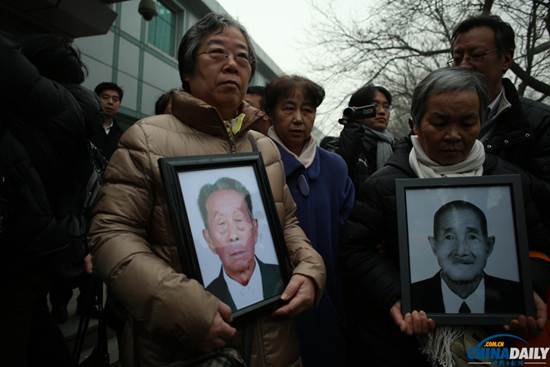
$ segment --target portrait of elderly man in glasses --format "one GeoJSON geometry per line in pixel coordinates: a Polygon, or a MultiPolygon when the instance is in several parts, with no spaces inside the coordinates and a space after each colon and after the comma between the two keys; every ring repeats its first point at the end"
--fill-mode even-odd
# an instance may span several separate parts
{"type": "Polygon", "coordinates": [[[488,235],[487,220],[483,211],[470,202],[457,200],[445,204],[439,208],[435,214],[433,227],[434,235],[427,237],[433,252],[441,269],[434,277],[411,284],[411,299],[413,309],[434,313],[524,313],[525,309],[521,305],[521,290],[520,283],[491,276],[484,272],[489,257],[492,253],[495,245],[495,236],[488,235]]]}
{"type": "Polygon", "coordinates": [[[255,246],[258,240],[258,220],[253,217],[252,204],[250,193],[240,182],[228,177],[222,177],[213,184],[207,184],[202,187],[199,194],[198,204],[205,227],[203,234],[205,240],[213,253],[219,256],[222,266],[218,277],[205,288],[235,311],[268,298],[282,291],[283,287],[282,279],[278,265],[262,263],[255,255],[255,246]]]}

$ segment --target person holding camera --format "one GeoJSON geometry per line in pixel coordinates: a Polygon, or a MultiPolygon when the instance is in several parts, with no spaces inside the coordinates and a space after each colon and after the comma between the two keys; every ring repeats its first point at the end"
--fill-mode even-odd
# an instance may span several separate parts
{"type": "Polygon", "coordinates": [[[351,96],[348,106],[352,108],[346,108],[343,118],[338,121],[345,125],[339,137],[327,144],[327,150],[337,153],[344,159],[348,167],[348,173],[354,185],[356,192],[361,183],[377,170],[383,167],[385,163],[392,154],[397,142],[391,133],[386,130],[389,121],[392,97],[388,90],[380,86],[369,85],[359,89],[351,96]]]}

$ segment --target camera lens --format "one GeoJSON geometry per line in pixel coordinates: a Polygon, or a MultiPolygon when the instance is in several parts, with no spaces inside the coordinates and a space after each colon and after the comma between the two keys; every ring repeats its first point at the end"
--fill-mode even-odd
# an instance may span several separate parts
{"type": "Polygon", "coordinates": [[[355,113],[355,109],[351,107],[347,107],[349,108],[345,108],[343,112],[343,118],[347,120],[353,120],[354,118],[355,113]]]}

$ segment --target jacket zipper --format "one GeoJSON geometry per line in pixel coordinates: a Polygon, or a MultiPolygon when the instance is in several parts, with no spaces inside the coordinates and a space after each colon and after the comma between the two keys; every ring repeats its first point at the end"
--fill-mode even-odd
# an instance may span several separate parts
{"type": "Polygon", "coordinates": [[[230,148],[230,153],[236,153],[236,144],[234,139],[233,136],[229,136],[230,148]]]}

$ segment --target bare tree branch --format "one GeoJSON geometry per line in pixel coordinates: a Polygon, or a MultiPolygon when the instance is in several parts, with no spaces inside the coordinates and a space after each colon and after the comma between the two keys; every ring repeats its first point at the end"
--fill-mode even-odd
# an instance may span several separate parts
{"type": "MultiPolygon", "coordinates": [[[[428,72],[446,66],[446,61],[449,57],[450,36],[455,25],[470,15],[485,13],[497,14],[512,25],[516,33],[516,46],[510,79],[516,84],[521,95],[540,100],[549,95],[550,75],[550,6],[548,0],[382,0],[374,7],[366,7],[347,16],[343,15],[339,4],[336,0],[328,5],[311,4],[318,15],[310,26],[312,37],[310,67],[328,91],[337,96],[326,99],[325,105],[330,104],[330,110],[338,111],[354,91],[365,84],[384,85],[394,96],[392,115],[389,128],[399,132],[408,130],[407,122],[412,92],[417,84],[428,72]]],[[[335,122],[326,120],[326,124],[332,127],[335,122]]]]}
{"type": "Polygon", "coordinates": [[[486,0],[484,5],[483,7],[482,14],[485,15],[489,15],[491,13],[491,9],[494,1],[492,0],[486,0]]]}
{"type": "Polygon", "coordinates": [[[550,84],[548,84],[536,79],[531,76],[517,64],[515,62],[511,64],[510,70],[512,71],[527,85],[537,91],[548,96],[550,93],[550,84]]]}

